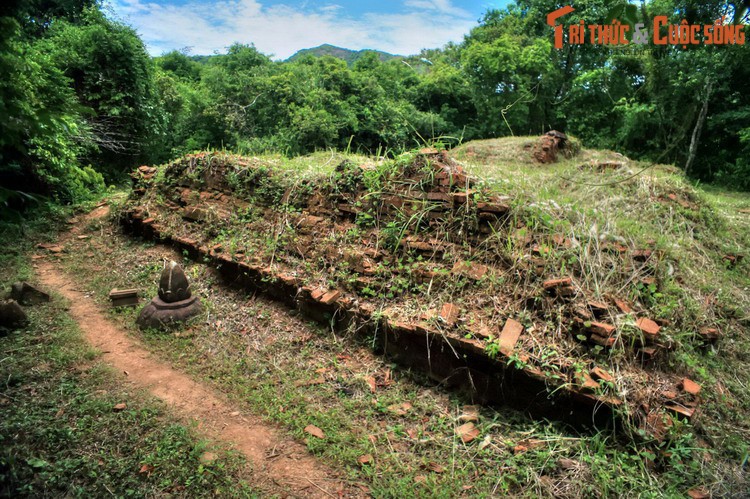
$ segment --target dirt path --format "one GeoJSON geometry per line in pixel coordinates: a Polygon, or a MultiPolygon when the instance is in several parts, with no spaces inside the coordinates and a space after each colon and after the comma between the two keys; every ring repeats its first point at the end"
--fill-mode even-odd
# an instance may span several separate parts
{"type": "Polygon", "coordinates": [[[363,496],[362,491],[338,479],[333,472],[310,455],[303,445],[287,437],[255,416],[240,413],[221,395],[169,366],[149,352],[143,345],[105,317],[93,300],[77,289],[73,279],[59,270],[53,261],[41,261],[36,264],[40,282],[70,300],[70,315],[78,322],[87,340],[102,352],[102,359],[121,372],[127,371],[127,381],[138,387],[145,388],[171,406],[176,414],[186,421],[197,420],[201,432],[214,439],[226,442],[246,456],[253,467],[253,483],[283,496],[302,497],[342,497],[363,496]]]}

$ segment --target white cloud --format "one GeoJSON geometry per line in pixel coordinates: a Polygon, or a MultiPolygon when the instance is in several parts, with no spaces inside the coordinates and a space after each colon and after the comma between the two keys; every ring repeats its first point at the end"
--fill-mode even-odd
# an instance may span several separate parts
{"type": "Polygon", "coordinates": [[[180,5],[139,0],[112,0],[111,7],[120,19],[136,28],[146,43],[151,53],[157,55],[169,50],[190,47],[193,54],[208,54],[225,51],[233,42],[252,43],[262,52],[280,59],[287,58],[298,50],[327,43],[353,49],[373,48],[399,54],[416,54],[423,48],[439,47],[450,41],[460,41],[475,23],[468,12],[454,6],[450,0],[406,0],[404,13],[379,14],[366,13],[354,18],[345,16],[340,5],[329,4],[309,10],[280,5],[266,7],[256,0],[222,0],[207,2],[192,0],[180,5]]]}

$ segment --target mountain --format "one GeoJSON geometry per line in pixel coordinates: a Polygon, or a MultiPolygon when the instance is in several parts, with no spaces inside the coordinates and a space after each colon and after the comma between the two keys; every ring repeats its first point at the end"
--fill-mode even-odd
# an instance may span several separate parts
{"type": "Polygon", "coordinates": [[[351,65],[364,55],[365,53],[372,52],[376,53],[383,62],[396,58],[403,57],[376,50],[370,50],[366,49],[357,51],[339,47],[328,44],[324,44],[317,47],[300,50],[286,60],[293,61],[307,55],[311,55],[315,57],[332,56],[346,61],[348,65],[351,65]]]}

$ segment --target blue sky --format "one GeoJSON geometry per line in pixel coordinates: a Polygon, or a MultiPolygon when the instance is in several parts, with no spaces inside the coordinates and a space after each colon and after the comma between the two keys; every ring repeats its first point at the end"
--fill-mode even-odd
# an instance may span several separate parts
{"type": "Polygon", "coordinates": [[[252,43],[262,52],[271,55],[276,59],[285,59],[298,50],[327,43],[353,49],[376,49],[403,55],[418,53],[420,49],[439,47],[450,41],[460,41],[488,8],[505,6],[509,0],[383,0],[374,2],[346,0],[335,0],[319,2],[304,0],[109,0],[106,4],[112,16],[134,27],[140,34],[153,56],[170,50],[188,48],[191,54],[223,53],[233,42],[252,43]]]}

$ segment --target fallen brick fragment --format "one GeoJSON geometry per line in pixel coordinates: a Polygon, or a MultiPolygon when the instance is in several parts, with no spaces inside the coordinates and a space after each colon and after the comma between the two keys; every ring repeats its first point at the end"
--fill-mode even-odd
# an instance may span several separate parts
{"type": "Polygon", "coordinates": [[[589,392],[597,392],[595,391],[600,388],[600,384],[589,375],[584,373],[581,373],[579,381],[582,390],[589,392]]]}
{"type": "Polygon", "coordinates": [[[543,283],[543,287],[546,291],[550,292],[554,292],[562,288],[568,287],[572,286],[572,280],[569,276],[565,278],[548,280],[543,283]]]}
{"type": "Polygon", "coordinates": [[[514,319],[508,318],[505,323],[499,339],[499,347],[501,352],[508,355],[514,350],[515,346],[524,330],[524,326],[514,319]]]}
{"type": "Polygon", "coordinates": [[[647,361],[651,360],[655,357],[658,352],[657,348],[655,347],[643,347],[645,348],[641,348],[638,352],[643,361],[647,361]]]}
{"type": "Polygon", "coordinates": [[[446,324],[450,326],[454,326],[458,320],[460,313],[460,309],[455,305],[451,303],[445,303],[442,307],[439,316],[446,324]]]}
{"type": "Polygon", "coordinates": [[[701,385],[687,378],[683,378],[679,383],[678,388],[691,395],[696,396],[700,393],[701,389],[701,385]]]}
{"type": "Polygon", "coordinates": [[[715,328],[702,328],[699,333],[704,342],[709,343],[714,343],[718,341],[721,337],[721,333],[719,329],[715,328]]]}
{"type": "Polygon", "coordinates": [[[498,202],[481,202],[477,204],[477,210],[480,212],[499,214],[507,213],[511,209],[508,205],[498,202]]]}
{"type": "Polygon", "coordinates": [[[468,422],[458,427],[455,431],[456,435],[460,437],[463,443],[469,443],[474,440],[478,437],[480,433],[473,422],[468,422]]]}
{"type": "Polygon", "coordinates": [[[316,426],[311,424],[312,425],[309,425],[304,428],[304,432],[310,435],[320,439],[324,439],[326,438],[325,434],[321,429],[316,426]]]}
{"type": "Polygon", "coordinates": [[[400,416],[404,416],[413,408],[412,404],[408,402],[405,402],[401,404],[392,404],[386,408],[387,411],[394,415],[400,416]]]}
{"type": "Polygon", "coordinates": [[[592,334],[597,335],[601,337],[606,339],[611,337],[616,331],[615,327],[609,324],[600,322],[592,322],[588,329],[592,334]]]}
{"type": "Polygon", "coordinates": [[[618,299],[613,299],[614,303],[620,312],[624,314],[628,314],[633,313],[633,309],[628,305],[628,303],[622,300],[618,299]]]}
{"type": "Polygon", "coordinates": [[[334,290],[324,294],[321,298],[320,301],[323,305],[330,305],[334,303],[341,296],[341,292],[339,291],[334,290]]]}
{"type": "Polygon", "coordinates": [[[449,194],[455,204],[465,204],[476,195],[476,191],[472,190],[465,190],[463,191],[455,192],[449,194]]]}
{"type": "Polygon", "coordinates": [[[613,347],[617,339],[613,337],[605,337],[595,334],[591,334],[590,341],[605,348],[609,348],[613,347]]]}
{"type": "Polygon", "coordinates": [[[598,367],[596,367],[591,370],[590,374],[594,379],[612,383],[614,382],[614,377],[606,371],[598,367]]]}
{"type": "Polygon", "coordinates": [[[689,420],[694,416],[695,408],[684,405],[673,401],[669,401],[664,405],[667,409],[673,412],[679,417],[689,420]]]}
{"type": "Polygon", "coordinates": [[[463,423],[474,422],[478,422],[479,418],[479,414],[481,407],[477,405],[466,405],[462,407],[462,412],[459,416],[459,421],[463,423]]]}
{"type": "Polygon", "coordinates": [[[592,310],[595,315],[600,316],[605,314],[610,310],[607,304],[602,302],[596,301],[588,301],[587,306],[592,310]]]}
{"type": "Polygon", "coordinates": [[[711,495],[706,487],[701,486],[697,487],[688,490],[687,494],[690,499],[710,499],[711,495]]]}
{"type": "Polygon", "coordinates": [[[661,328],[657,323],[650,319],[644,318],[639,318],[636,322],[636,326],[639,328],[646,338],[646,339],[651,341],[655,340],[658,335],[661,328]]]}
{"type": "Polygon", "coordinates": [[[456,274],[463,275],[475,280],[480,280],[486,275],[489,270],[487,266],[474,262],[460,261],[453,266],[452,272],[456,274]]]}

